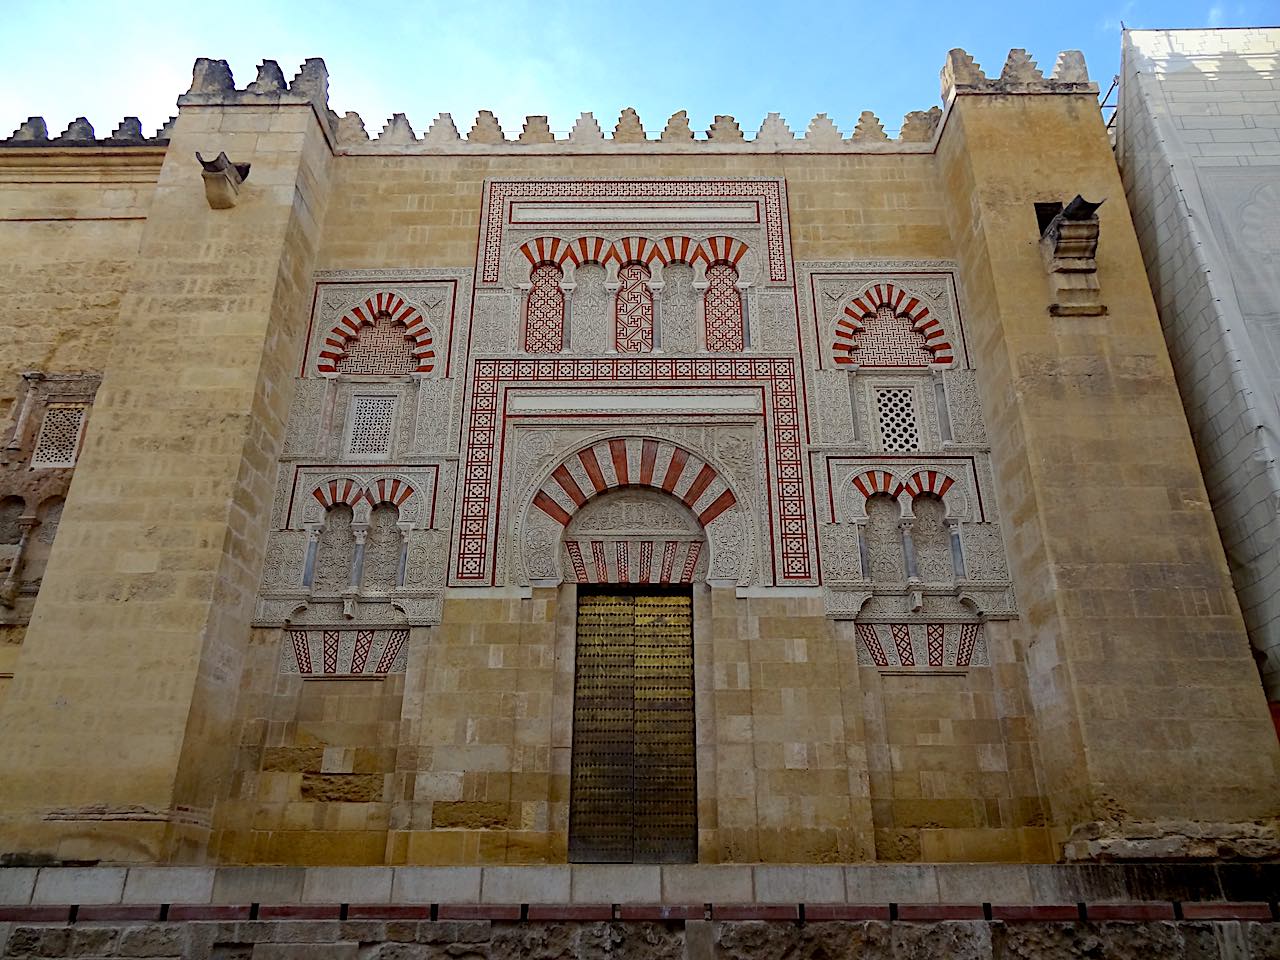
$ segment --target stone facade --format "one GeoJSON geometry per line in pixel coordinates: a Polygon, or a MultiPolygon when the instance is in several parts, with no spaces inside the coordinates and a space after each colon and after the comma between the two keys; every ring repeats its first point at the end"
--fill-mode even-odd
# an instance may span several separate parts
{"type": "Polygon", "coordinates": [[[200,59],[176,119],[156,138],[96,140],[86,122],[54,141],[35,119],[0,145],[6,289],[32,308],[8,315],[12,474],[0,473],[21,586],[7,612],[13,679],[0,700],[0,850],[15,859],[376,865],[564,863],[573,826],[579,595],[657,593],[690,598],[692,743],[699,862],[1042,861],[1102,858],[1262,858],[1277,855],[1278,752],[1126,209],[1112,203],[1096,214],[1068,200],[1117,195],[1120,183],[1081,56],[1063,53],[1049,77],[1016,49],[996,79],[956,49],[942,72],[943,108],[909,114],[896,141],[867,113],[847,139],[822,115],[798,138],[775,116],[749,141],[729,116],[695,139],[682,112],[655,138],[626,110],[609,139],[589,114],[561,141],[535,116],[515,139],[483,112],[464,141],[445,114],[420,138],[399,114],[371,141],[357,115],[330,111],[323,62],[308,60],[290,83],[271,61],[242,89],[223,62],[200,59]],[[51,553],[22,542],[54,526],[27,489],[40,481],[67,501],[51,553]],[[79,275],[112,277],[84,291],[63,277],[68,257],[79,275]],[[1063,209],[1042,243],[1037,214],[1054,202],[1063,209]]]}
{"type": "Polygon", "coordinates": [[[1280,295],[1280,269],[1272,224],[1280,207],[1279,29],[1129,31],[1125,32],[1116,142],[1125,189],[1236,588],[1271,702],[1280,702],[1280,477],[1276,467],[1280,430],[1280,295]]]}

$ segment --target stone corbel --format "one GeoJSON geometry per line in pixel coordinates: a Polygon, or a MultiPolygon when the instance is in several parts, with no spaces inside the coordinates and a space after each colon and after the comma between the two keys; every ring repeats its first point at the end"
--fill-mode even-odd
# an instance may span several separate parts
{"type": "Polygon", "coordinates": [[[1103,201],[1091,203],[1078,194],[1044,228],[1040,241],[1041,254],[1048,273],[1055,302],[1049,305],[1050,314],[1054,316],[1101,316],[1107,314],[1107,307],[1101,303],[1096,258],[1100,227],[1097,211],[1103,201]]]}
{"type": "Polygon", "coordinates": [[[228,209],[236,206],[241,186],[250,173],[250,163],[233,164],[223,151],[213,161],[206,161],[198,151],[195,156],[201,165],[207,201],[212,209],[228,209]]]}

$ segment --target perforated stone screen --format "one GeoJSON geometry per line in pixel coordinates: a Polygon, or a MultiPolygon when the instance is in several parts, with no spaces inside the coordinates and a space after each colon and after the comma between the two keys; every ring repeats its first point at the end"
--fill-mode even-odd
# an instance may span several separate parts
{"type": "Polygon", "coordinates": [[[37,439],[31,462],[33,468],[70,467],[75,465],[88,404],[80,403],[50,403],[46,408],[44,417],[37,439]]]}
{"type": "Polygon", "coordinates": [[[909,388],[884,388],[876,390],[876,406],[882,446],[885,451],[896,452],[914,451],[920,448],[920,436],[914,404],[913,391],[909,388]]]}
{"type": "Polygon", "coordinates": [[[392,429],[397,398],[393,396],[357,396],[353,398],[346,453],[350,457],[381,457],[390,456],[392,429]]]}

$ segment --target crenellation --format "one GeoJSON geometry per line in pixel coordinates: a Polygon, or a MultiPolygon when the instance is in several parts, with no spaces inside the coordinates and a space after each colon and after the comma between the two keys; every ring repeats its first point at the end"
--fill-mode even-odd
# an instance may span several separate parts
{"type": "Polygon", "coordinates": [[[385,123],[377,138],[378,142],[394,146],[412,144],[417,142],[417,137],[405,114],[401,113],[396,113],[385,123]]]}
{"type": "Polygon", "coordinates": [[[941,93],[944,103],[948,102],[958,90],[981,90],[987,85],[987,78],[980,65],[962,48],[954,48],[949,51],[941,73],[941,93]]]}
{"type": "Polygon", "coordinates": [[[671,115],[661,134],[660,141],[674,143],[691,141],[695,138],[688,120],[687,110],[679,110],[671,115]]]}
{"type": "Polygon", "coordinates": [[[232,72],[227,61],[201,57],[196,59],[193,69],[192,83],[187,92],[187,96],[198,95],[218,95],[235,92],[235,84],[232,72]]]}
{"type": "Polygon", "coordinates": [[[461,142],[461,137],[450,113],[440,113],[428,129],[423,139],[424,144],[441,146],[442,145],[453,145],[461,142]]]}
{"type": "Polygon", "coordinates": [[[648,138],[637,112],[632,107],[627,107],[621,112],[613,133],[612,141],[616,143],[640,143],[647,142],[648,138]]]}
{"type": "Polygon", "coordinates": [[[467,138],[468,142],[491,145],[504,143],[506,139],[505,134],[494,114],[488,110],[480,110],[467,138]]]}
{"type": "MultiPolygon", "coordinates": [[[[702,140],[695,136],[685,111],[674,112],[657,139],[650,139],[634,108],[623,108],[610,137],[590,113],[581,115],[567,138],[557,138],[544,117],[529,117],[519,137],[507,138],[496,115],[483,109],[465,138],[459,135],[450,115],[442,113],[421,139],[411,133],[402,113],[394,115],[382,134],[371,141],[356,113],[339,114],[328,107],[328,73],[322,58],[308,58],[288,83],[277,61],[263,60],[252,83],[239,90],[227,61],[201,57],[194,62],[191,86],[178,99],[179,105],[226,105],[264,101],[313,104],[339,148],[374,154],[380,149],[435,151],[493,152],[559,145],[567,149],[586,146],[623,151],[666,148],[712,150],[830,150],[878,152],[914,151],[935,137],[943,115],[939,107],[908,113],[898,139],[890,138],[873,112],[864,110],[852,134],[846,139],[825,112],[816,115],[800,139],[777,112],[767,115],[753,139],[747,138],[734,118],[718,114],[702,140]]],[[[1083,57],[1077,50],[1059,53],[1052,75],[1047,79],[1022,47],[1011,50],[1000,77],[992,81],[964,50],[952,49],[941,74],[944,102],[959,93],[1082,93],[1097,89],[1089,80],[1083,57]]],[[[31,118],[0,144],[28,144],[49,140],[36,124],[41,118],[31,118]]],[[[52,142],[64,146],[97,143],[82,117],[52,142]]],[[[167,124],[151,139],[139,136],[111,137],[113,144],[155,143],[169,139],[167,124]]]]}
{"type": "Polygon", "coordinates": [[[283,72],[275,60],[264,60],[258,67],[256,79],[247,87],[245,92],[258,95],[280,94],[288,89],[283,72]]]}
{"type": "Polygon", "coordinates": [[[78,117],[70,123],[66,129],[53,142],[92,142],[96,140],[94,129],[88,120],[84,117],[78,117]]]}
{"type": "Polygon", "coordinates": [[[45,142],[49,141],[47,126],[43,117],[29,117],[27,121],[20,125],[9,138],[10,142],[45,142]]]}
{"type": "Polygon", "coordinates": [[[531,115],[526,117],[521,133],[518,138],[517,142],[527,144],[543,144],[555,142],[555,137],[549,126],[548,115],[531,115]]]}
{"type": "Polygon", "coordinates": [[[570,143],[581,144],[591,144],[602,143],[604,139],[603,133],[592,113],[584,112],[579,117],[572,129],[568,138],[570,143]]]}
{"type": "Polygon", "coordinates": [[[1088,83],[1089,79],[1087,68],[1083,54],[1078,50],[1067,50],[1059,53],[1049,79],[1062,83],[1088,83]]]}
{"type": "Polygon", "coordinates": [[[340,117],[335,125],[335,137],[339,146],[369,143],[370,139],[366,128],[360,115],[353,111],[349,111],[340,117]]]}
{"type": "Polygon", "coordinates": [[[1018,83],[1031,83],[1044,80],[1044,76],[1035,61],[1031,59],[1026,50],[1021,48],[1015,48],[1010,51],[1003,68],[999,80],[1001,84],[1018,83]]]}
{"type": "Polygon", "coordinates": [[[940,108],[935,106],[926,111],[913,111],[906,114],[899,134],[899,140],[903,142],[931,142],[942,119],[942,112],[940,108]]]}
{"type": "Polygon", "coordinates": [[[289,93],[305,97],[319,106],[328,105],[328,72],[323,58],[307,58],[288,86],[289,93]]]}
{"type": "Polygon", "coordinates": [[[780,145],[794,143],[796,138],[794,133],[786,122],[777,112],[768,114],[762,122],[753,143],[765,145],[780,145]]]}
{"type": "Polygon", "coordinates": [[[820,113],[810,122],[805,135],[805,141],[816,146],[823,146],[827,147],[838,146],[842,143],[843,138],[839,130],[826,113],[820,113]]]}
{"type": "Polygon", "coordinates": [[[1023,94],[1077,94],[1098,93],[1097,85],[1089,81],[1083,57],[1079,51],[1069,50],[1058,54],[1053,73],[1047,79],[1024,48],[1012,48],[998,78],[988,78],[978,63],[963,49],[955,48],[949,52],[947,61],[941,72],[942,100],[947,104],[958,94],[989,94],[1000,95],[1023,94]]]}
{"type": "Polygon", "coordinates": [[[114,142],[136,143],[144,141],[146,138],[142,131],[140,118],[134,117],[125,117],[112,133],[110,139],[114,142]]]}
{"type": "Polygon", "coordinates": [[[729,115],[716,115],[712,124],[707,132],[709,140],[720,142],[742,142],[744,138],[741,130],[735,118],[729,115]]]}
{"type": "Polygon", "coordinates": [[[878,117],[870,111],[863,111],[860,115],[852,135],[851,139],[855,141],[884,142],[889,139],[878,117]]]}

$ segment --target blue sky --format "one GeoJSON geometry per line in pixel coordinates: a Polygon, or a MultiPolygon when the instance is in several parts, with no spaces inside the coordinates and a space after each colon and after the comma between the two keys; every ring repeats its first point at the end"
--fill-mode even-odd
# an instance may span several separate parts
{"type": "Polygon", "coordinates": [[[695,130],[705,130],[715,114],[731,114],[750,132],[770,110],[780,112],[799,135],[817,112],[825,112],[848,134],[862,109],[875,111],[889,131],[896,131],[905,112],[939,103],[938,72],[949,47],[964,47],[991,73],[998,73],[1010,47],[1025,47],[1048,74],[1059,49],[1083,49],[1093,77],[1105,91],[1118,67],[1121,27],[1253,26],[1280,22],[1280,11],[1270,2],[1139,0],[995,3],[900,0],[891,3],[740,0],[737,4],[657,0],[642,4],[556,0],[389,2],[385,0],[312,0],[306,3],[198,3],[57,0],[3,0],[4,28],[0,35],[0,136],[5,136],[29,115],[43,115],[54,133],[84,114],[105,137],[125,114],[140,116],[148,133],[174,112],[174,100],[189,85],[191,64],[198,55],[228,60],[240,86],[252,81],[261,58],[277,59],[288,78],[306,56],[322,56],[328,64],[333,109],[358,111],[373,136],[392,112],[404,112],[420,135],[439,112],[451,112],[464,135],[479,108],[493,109],[510,136],[518,132],[526,114],[548,114],[554,130],[567,131],[581,111],[592,111],[608,132],[622,107],[635,106],[650,133],[660,131],[671,112],[686,108],[695,130]]]}

